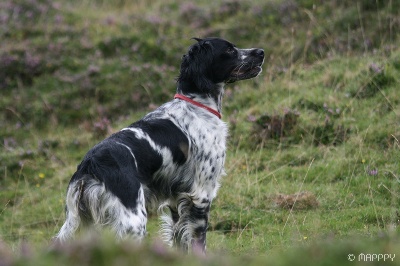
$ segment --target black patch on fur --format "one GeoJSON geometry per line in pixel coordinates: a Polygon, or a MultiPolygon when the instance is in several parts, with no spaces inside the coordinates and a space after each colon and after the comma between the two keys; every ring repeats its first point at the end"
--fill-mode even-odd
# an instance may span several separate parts
{"type": "MultiPolygon", "coordinates": [[[[137,204],[138,193],[141,185],[138,179],[134,175],[139,176],[136,168],[134,159],[127,148],[121,145],[116,144],[114,137],[119,134],[117,132],[116,134],[98,144],[88,152],[72,178],[71,183],[84,177],[88,179],[88,175],[92,178],[94,178],[105,184],[106,189],[118,197],[124,206],[131,209],[136,208],[137,204]]],[[[161,158],[153,157],[152,165],[155,170],[156,164],[161,165],[161,158]]]]}
{"type": "MultiPolygon", "coordinates": [[[[158,151],[154,150],[146,139],[138,139],[133,131],[127,130],[123,130],[112,135],[108,138],[98,144],[88,152],[72,178],[71,183],[80,179],[85,175],[89,175],[94,178],[105,184],[107,190],[119,198],[124,206],[132,209],[136,208],[137,204],[138,193],[141,183],[152,189],[164,191],[164,195],[170,195],[170,191],[180,186],[178,182],[172,185],[172,187],[166,187],[162,180],[154,180],[153,175],[162,166],[162,157],[158,151]],[[132,155],[127,147],[131,148],[134,158],[132,155]],[[138,169],[135,168],[137,163],[138,169]]],[[[185,163],[189,151],[185,151],[184,147],[189,147],[189,143],[187,138],[175,124],[169,120],[163,119],[154,119],[149,121],[141,120],[130,125],[131,128],[139,128],[149,136],[153,142],[162,147],[166,147],[171,151],[174,163],[181,165],[185,163]]]]}
{"type": "Polygon", "coordinates": [[[150,138],[157,144],[162,147],[167,147],[172,153],[173,158],[173,162],[179,165],[185,163],[188,155],[188,151],[185,152],[184,147],[189,147],[189,143],[187,138],[182,132],[172,121],[165,119],[152,119],[150,120],[140,120],[129,126],[132,128],[139,128],[149,135],[150,138]]]}

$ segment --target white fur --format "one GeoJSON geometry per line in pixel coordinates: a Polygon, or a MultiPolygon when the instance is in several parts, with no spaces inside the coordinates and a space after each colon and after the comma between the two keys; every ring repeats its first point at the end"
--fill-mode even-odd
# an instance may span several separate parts
{"type": "Polygon", "coordinates": [[[88,200],[87,205],[94,223],[89,226],[95,229],[100,228],[106,225],[110,226],[118,238],[123,238],[129,235],[139,240],[144,237],[146,230],[146,225],[147,219],[145,207],[145,202],[143,188],[139,189],[137,209],[131,211],[125,207],[116,196],[111,193],[106,191],[104,184],[94,179],[87,180],[82,180],[70,185],[67,194],[67,214],[66,221],[57,235],[56,238],[62,242],[72,238],[73,234],[77,231],[78,227],[82,222],[79,213],[78,207],[79,198],[83,197],[82,193],[85,193],[84,197],[88,200]],[[82,190],[85,184],[85,191],[82,190]]]}

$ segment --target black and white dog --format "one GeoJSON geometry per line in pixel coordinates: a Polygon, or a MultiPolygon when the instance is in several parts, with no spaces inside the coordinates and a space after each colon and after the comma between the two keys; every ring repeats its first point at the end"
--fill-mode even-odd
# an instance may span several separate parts
{"type": "Polygon", "coordinates": [[[162,215],[162,236],[171,245],[175,244],[185,250],[190,248],[196,252],[205,251],[206,237],[210,207],[219,187],[219,179],[224,173],[224,164],[226,149],[227,126],[221,119],[221,105],[225,84],[255,77],[262,71],[261,67],[264,60],[264,51],[260,49],[239,49],[228,41],[218,38],[204,38],[197,41],[182,58],[180,74],[177,80],[177,92],[175,99],[163,105],[136,122],[107,138],[92,148],[85,156],[69,183],[66,200],[66,220],[56,238],[60,241],[68,240],[80,226],[91,225],[95,227],[109,226],[120,239],[130,235],[140,240],[145,235],[147,218],[146,206],[155,204],[168,211],[162,215]]]}

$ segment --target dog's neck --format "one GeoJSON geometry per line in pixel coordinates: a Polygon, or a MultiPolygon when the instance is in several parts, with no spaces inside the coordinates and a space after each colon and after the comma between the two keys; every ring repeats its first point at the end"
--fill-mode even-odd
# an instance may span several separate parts
{"type": "Polygon", "coordinates": [[[178,82],[177,93],[182,94],[191,99],[209,107],[216,110],[221,114],[222,108],[222,100],[224,93],[224,89],[225,83],[218,83],[214,85],[215,87],[210,89],[210,93],[203,93],[192,83],[181,81],[178,82]]]}

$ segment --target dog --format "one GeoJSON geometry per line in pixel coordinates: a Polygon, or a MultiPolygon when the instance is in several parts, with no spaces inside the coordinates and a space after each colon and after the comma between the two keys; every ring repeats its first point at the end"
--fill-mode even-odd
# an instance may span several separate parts
{"type": "Polygon", "coordinates": [[[261,73],[264,60],[264,50],[255,48],[247,49],[240,49],[230,42],[220,38],[209,37],[203,39],[193,38],[196,42],[190,46],[187,54],[182,57],[180,72],[177,81],[177,92],[173,100],[164,104],[138,121],[110,136],[96,145],[86,154],[69,182],[66,199],[66,220],[55,238],[62,242],[70,239],[79,228],[88,226],[98,228],[108,225],[119,239],[130,237],[140,240],[146,235],[147,207],[154,205],[163,210],[161,232],[163,239],[171,246],[175,245],[188,252],[206,252],[206,234],[211,203],[216,196],[221,176],[224,175],[224,164],[226,152],[227,125],[221,119],[222,100],[226,84],[255,77],[261,73]]]}

